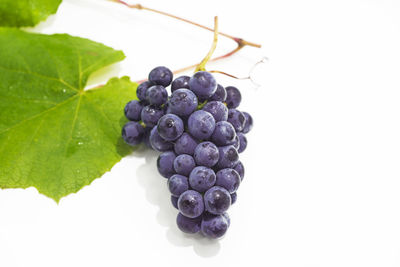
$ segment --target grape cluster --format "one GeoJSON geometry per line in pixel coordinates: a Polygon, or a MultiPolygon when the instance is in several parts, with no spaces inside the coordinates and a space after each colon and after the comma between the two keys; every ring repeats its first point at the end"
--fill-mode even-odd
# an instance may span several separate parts
{"type": "Polygon", "coordinates": [[[137,96],[139,100],[132,100],[125,106],[125,115],[130,121],[122,128],[122,136],[127,144],[136,145],[143,142],[149,147],[162,153],[158,156],[157,165],[159,173],[168,180],[167,184],[170,192],[172,205],[179,210],[177,221],[178,228],[186,233],[195,233],[199,232],[210,238],[219,238],[225,234],[230,224],[230,220],[227,211],[237,198],[237,190],[244,177],[244,168],[239,158],[239,154],[245,150],[247,145],[246,135],[251,129],[253,125],[252,117],[247,112],[242,112],[237,109],[241,101],[241,93],[236,87],[230,86],[225,88],[218,84],[211,73],[203,71],[196,72],[192,77],[186,76],[181,76],[173,80],[173,74],[168,68],[160,66],[153,69],[149,74],[148,80],[140,84],[137,89],[137,96]],[[169,97],[166,88],[170,85],[171,92],[169,97]]]}

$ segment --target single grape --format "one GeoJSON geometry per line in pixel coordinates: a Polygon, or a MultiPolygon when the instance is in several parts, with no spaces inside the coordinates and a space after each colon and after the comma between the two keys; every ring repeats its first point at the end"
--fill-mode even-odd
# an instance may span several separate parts
{"type": "Polygon", "coordinates": [[[182,134],[184,130],[184,125],[182,119],[177,116],[173,114],[166,114],[159,119],[157,126],[157,130],[159,134],[164,140],[169,141],[173,141],[180,137],[182,134]]]}
{"type": "Polygon", "coordinates": [[[229,192],[224,188],[220,186],[214,186],[212,187],[204,193],[204,201],[205,207],[207,211],[213,214],[221,214],[228,210],[231,204],[231,197],[229,192]]]}
{"type": "Polygon", "coordinates": [[[140,121],[141,119],[141,112],[143,108],[143,104],[136,100],[129,101],[126,105],[124,109],[124,113],[126,117],[127,118],[132,121],[140,121]]]}
{"type": "Polygon", "coordinates": [[[235,87],[231,86],[229,86],[225,88],[227,93],[226,102],[229,109],[233,108],[237,108],[240,104],[242,98],[241,95],[240,91],[235,87]]]}
{"type": "Polygon", "coordinates": [[[191,136],[191,135],[185,132],[175,141],[174,148],[176,154],[181,155],[179,154],[184,154],[193,155],[196,147],[197,147],[198,143],[198,141],[191,136]]]}
{"type": "Polygon", "coordinates": [[[146,82],[143,82],[137,87],[136,94],[139,100],[142,101],[147,101],[146,98],[146,93],[148,89],[149,88],[154,85],[153,83],[149,81],[144,81],[146,82]]]}
{"type": "Polygon", "coordinates": [[[222,85],[218,84],[217,87],[216,91],[210,98],[211,101],[218,101],[225,102],[227,95],[227,93],[225,89],[222,85]]]}
{"type": "Polygon", "coordinates": [[[239,187],[241,180],[239,173],[235,170],[230,168],[224,168],[226,169],[219,170],[216,174],[216,182],[215,184],[224,188],[228,190],[231,194],[235,192],[239,187]]]}
{"type": "Polygon", "coordinates": [[[203,142],[198,145],[197,146],[194,153],[194,158],[197,164],[202,166],[211,167],[215,165],[218,162],[219,158],[219,151],[216,145],[208,141],[204,142],[203,142]]]}
{"type": "Polygon", "coordinates": [[[235,143],[236,136],[236,132],[232,124],[226,121],[221,121],[216,123],[214,132],[213,133],[211,137],[211,139],[215,144],[219,146],[223,146],[233,144],[235,143]]]}
{"type": "Polygon", "coordinates": [[[233,126],[235,128],[236,132],[241,132],[243,129],[245,125],[246,121],[246,119],[242,112],[239,111],[235,109],[229,109],[228,114],[228,122],[230,122],[233,126]]]}
{"type": "Polygon", "coordinates": [[[147,127],[151,127],[155,126],[160,118],[164,115],[164,111],[159,107],[148,105],[143,108],[141,112],[141,119],[144,124],[146,124],[147,127]]]}
{"type": "Polygon", "coordinates": [[[175,92],[173,91],[184,88],[189,89],[189,83],[190,77],[188,76],[180,76],[173,81],[171,85],[171,92],[175,92]]]}
{"type": "Polygon", "coordinates": [[[169,190],[173,196],[179,197],[182,193],[188,190],[189,188],[188,178],[182,175],[178,174],[173,174],[168,180],[168,186],[169,190]]]}
{"type": "Polygon", "coordinates": [[[246,149],[247,145],[247,139],[245,135],[246,134],[244,134],[240,132],[236,134],[238,135],[240,142],[240,146],[238,150],[238,153],[241,153],[246,149]]]}
{"type": "Polygon", "coordinates": [[[178,201],[179,197],[174,197],[176,196],[171,195],[171,202],[174,208],[175,207],[177,210],[178,208],[178,201]]]}
{"type": "Polygon", "coordinates": [[[180,116],[188,116],[194,112],[197,108],[198,104],[198,101],[196,95],[191,91],[187,89],[178,89],[172,93],[171,97],[168,103],[169,105],[169,112],[180,116]]]}
{"type": "Polygon", "coordinates": [[[228,118],[228,109],[222,102],[218,101],[211,101],[207,103],[206,103],[202,109],[203,110],[208,112],[212,114],[216,122],[222,121],[226,121],[228,118]]]}
{"type": "Polygon", "coordinates": [[[168,93],[166,89],[161,85],[155,85],[151,87],[146,91],[146,100],[152,105],[156,106],[160,106],[165,103],[167,102],[168,97],[168,93]]]}
{"type": "Polygon", "coordinates": [[[201,140],[205,140],[209,138],[212,134],[215,128],[215,120],[212,115],[208,112],[202,110],[198,110],[191,114],[188,120],[188,129],[190,134],[196,138],[201,140]]]}
{"type": "Polygon", "coordinates": [[[219,160],[216,166],[220,169],[227,168],[231,168],[236,165],[239,160],[239,156],[237,151],[232,144],[227,146],[219,147],[219,160]]]}
{"type": "Polygon", "coordinates": [[[228,222],[228,217],[225,215],[226,213],[220,215],[216,215],[208,213],[206,213],[203,217],[201,223],[201,231],[204,236],[214,239],[222,237],[227,231],[229,227],[230,223],[230,219],[228,222]]]}
{"type": "Polygon", "coordinates": [[[154,68],[149,74],[148,80],[152,82],[152,83],[166,87],[170,84],[173,78],[173,73],[167,68],[163,66],[161,66],[154,68]]]}
{"type": "Polygon", "coordinates": [[[203,71],[198,71],[190,78],[189,83],[190,90],[192,90],[200,100],[205,100],[212,96],[216,91],[217,87],[217,84],[215,79],[211,73],[203,71]]]}
{"type": "Polygon", "coordinates": [[[189,175],[196,165],[194,158],[190,155],[186,154],[182,154],[177,156],[174,162],[174,168],[176,172],[177,173],[185,176],[189,176],[189,175]]]}
{"type": "Polygon", "coordinates": [[[250,132],[253,126],[253,119],[250,114],[246,112],[242,112],[245,117],[246,121],[245,119],[245,124],[242,130],[243,133],[247,133],[250,132]]]}
{"type": "Polygon", "coordinates": [[[157,167],[159,172],[163,177],[168,178],[175,174],[174,168],[173,167],[173,163],[176,157],[176,155],[175,153],[171,151],[167,151],[160,154],[157,160],[157,167]]]}
{"type": "Polygon", "coordinates": [[[188,190],[181,194],[178,200],[178,206],[179,210],[182,214],[183,215],[190,218],[195,218],[199,216],[203,213],[204,209],[204,203],[202,195],[198,192],[193,190],[188,190]]]}
{"type": "Polygon", "coordinates": [[[174,144],[168,141],[166,141],[158,134],[157,127],[155,127],[151,130],[150,134],[150,138],[149,136],[150,143],[153,149],[157,151],[162,152],[170,150],[173,148],[174,144]]]}
{"type": "Polygon", "coordinates": [[[241,161],[237,161],[239,162],[232,168],[238,172],[241,178],[241,182],[242,181],[244,177],[245,171],[244,167],[241,161]]]}
{"type": "Polygon", "coordinates": [[[214,185],[216,181],[216,177],[215,172],[211,169],[207,167],[201,166],[196,166],[192,171],[189,176],[189,183],[191,188],[201,193],[206,191],[214,185]]]}
{"type": "Polygon", "coordinates": [[[137,145],[141,143],[143,139],[144,133],[144,127],[137,122],[131,121],[127,123],[126,123],[122,129],[122,137],[126,143],[133,146],[133,145],[137,145]]]}
{"type": "Polygon", "coordinates": [[[199,232],[201,227],[202,217],[203,216],[201,216],[194,218],[190,218],[185,216],[180,213],[178,213],[176,222],[179,229],[183,232],[193,234],[199,232]]]}

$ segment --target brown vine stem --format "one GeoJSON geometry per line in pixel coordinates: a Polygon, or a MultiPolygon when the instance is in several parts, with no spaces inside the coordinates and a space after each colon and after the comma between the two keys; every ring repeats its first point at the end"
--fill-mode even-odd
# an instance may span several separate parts
{"type": "Polygon", "coordinates": [[[243,80],[243,79],[247,79],[250,77],[246,77],[240,78],[231,74],[221,71],[217,70],[211,70],[208,72],[213,73],[217,73],[230,77],[234,79],[243,80]]]}
{"type": "MultiPolygon", "coordinates": [[[[214,29],[189,20],[187,19],[176,16],[169,13],[158,10],[152,8],[146,7],[140,4],[129,4],[122,0],[108,0],[110,1],[122,4],[130,8],[149,11],[155,13],[175,19],[185,22],[204,29],[210,31],[214,32],[214,29]]],[[[210,58],[208,62],[212,62],[220,60],[231,56],[236,53],[244,47],[246,46],[250,46],[258,48],[261,48],[261,45],[256,43],[250,42],[241,38],[230,35],[222,32],[218,32],[218,36],[219,35],[229,38],[237,43],[237,47],[225,54],[214,58],[210,58]]],[[[191,65],[174,71],[174,74],[189,70],[196,67],[200,64],[198,63],[191,65]]],[[[140,82],[142,81],[137,81],[140,82]]]]}

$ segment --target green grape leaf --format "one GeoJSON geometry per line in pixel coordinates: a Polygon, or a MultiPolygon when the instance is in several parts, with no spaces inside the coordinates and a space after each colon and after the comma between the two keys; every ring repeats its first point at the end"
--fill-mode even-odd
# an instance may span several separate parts
{"type": "Polygon", "coordinates": [[[62,0],[0,0],[0,26],[22,27],[25,26],[33,26],[41,21],[46,19],[50,14],[55,14],[62,0]]]}
{"type": "Polygon", "coordinates": [[[78,190],[106,172],[125,155],[133,150],[121,140],[121,125],[127,121],[123,117],[123,106],[130,100],[136,98],[136,83],[131,82],[128,77],[111,79],[106,85],[88,90],[83,90],[88,78],[91,73],[105,66],[124,59],[124,53],[92,41],[64,34],[46,35],[29,33],[15,29],[0,27],[0,188],[25,188],[33,186],[41,193],[58,201],[63,197],[78,190]]]}

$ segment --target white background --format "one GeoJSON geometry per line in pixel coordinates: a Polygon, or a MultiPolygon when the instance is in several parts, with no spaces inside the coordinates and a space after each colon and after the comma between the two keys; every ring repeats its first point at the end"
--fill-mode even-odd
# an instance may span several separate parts
{"type": "MultiPolygon", "coordinates": [[[[156,172],[156,153],[141,150],[125,158],[108,173],[80,191],[61,200],[59,205],[32,189],[0,190],[0,267],[59,266],[239,266],[257,262],[256,266],[400,266],[400,15],[400,2],[381,0],[338,0],[222,1],[204,0],[200,1],[150,0],[141,3],[212,26],[213,15],[219,15],[221,31],[263,44],[261,49],[247,47],[231,58],[208,67],[245,77],[254,63],[266,55],[270,61],[256,70],[257,81],[263,85],[258,89],[249,81],[237,81],[218,75],[218,79],[225,85],[233,84],[240,87],[244,98],[242,108],[254,115],[255,127],[248,136],[249,147],[241,156],[246,168],[246,176],[238,194],[238,202],[230,210],[232,225],[223,240],[212,241],[183,234],[175,227],[176,210],[171,207],[165,179],[156,172]]],[[[34,30],[45,33],[63,32],[92,39],[124,51],[127,57],[123,62],[96,74],[89,84],[103,83],[112,76],[130,75],[133,81],[143,79],[154,66],[163,65],[175,69],[198,62],[208,50],[212,37],[210,32],[144,11],[131,10],[107,1],[65,0],[57,14],[34,30]]],[[[235,43],[221,37],[217,55],[234,47],[235,43]]]]}

